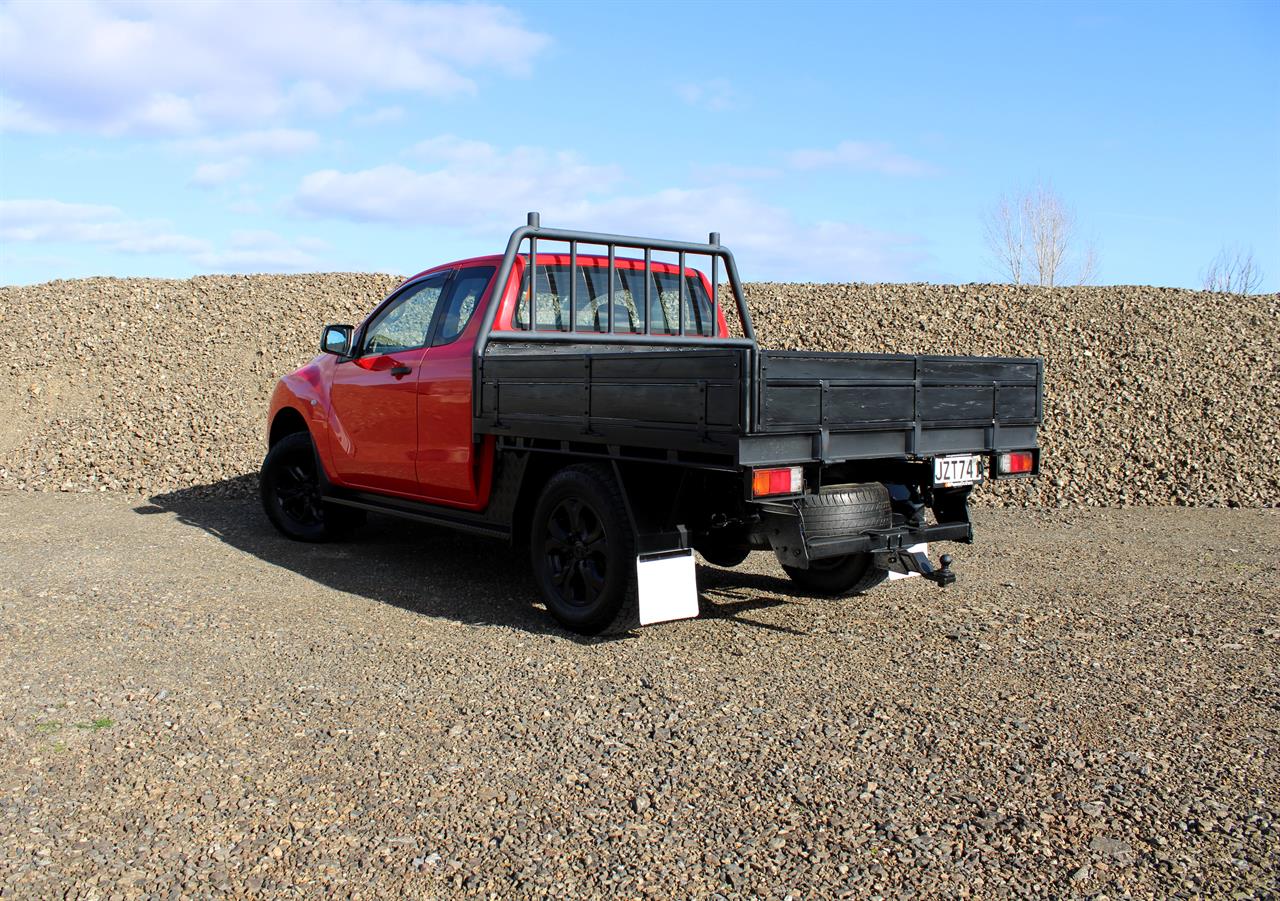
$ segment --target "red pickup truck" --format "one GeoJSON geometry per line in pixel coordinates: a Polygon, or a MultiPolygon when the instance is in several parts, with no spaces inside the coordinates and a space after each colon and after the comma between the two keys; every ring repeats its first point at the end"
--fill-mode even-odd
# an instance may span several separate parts
{"type": "Polygon", "coordinates": [[[714,233],[707,244],[544,228],[534,214],[513,233],[504,254],[444,264],[407,279],[359,325],[325,325],[318,357],[279,381],[271,402],[261,493],[267,516],[286,536],[310,542],[339,538],[360,525],[368,511],[406,517],[526,545],[548,611],[569,630],[594,635],[698,612],[692,549],[717,566],[736,566],[753,550],[773,550],[788,575],[806,591],[837,596],[867,591],[892,573],[919,574],[943,586],[954,580],[947,554],[935,568],[927,554],[928,541],[972,541],[967,497],[984,478],[1020,478],[1039,472],[1037,432],[1042,417],[1043,369],[1038,359],[766,351],[757,344],[733,256],[714,233]],[[733,303],[738,335],[729,328],[723,300],[733,303]]]}

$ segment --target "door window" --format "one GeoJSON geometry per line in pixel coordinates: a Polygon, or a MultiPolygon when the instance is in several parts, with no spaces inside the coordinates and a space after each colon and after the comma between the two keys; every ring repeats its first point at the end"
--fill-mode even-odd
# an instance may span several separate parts
{"type": "Polygon", "coordinates": [[[440,345],[452,342],[464,331],[495,271],[495,266],[463,268],[451,283],[442,316],[440,328],[433,344],[440,345]]]}
{"type": "Polygon", "coordinates": [[[442,290],[448,280],[450,273],[441,273],[426,278],[407,287],[378,313],[366,328],[361,352],[363,356],[396,353],[425,346],[430,336],[432,322],[442,290]]]}

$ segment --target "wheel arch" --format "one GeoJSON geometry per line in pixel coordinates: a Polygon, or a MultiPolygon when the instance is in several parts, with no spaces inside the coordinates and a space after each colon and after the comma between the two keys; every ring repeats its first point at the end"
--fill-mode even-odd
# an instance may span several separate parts
{"type": "Polygon", "coordinates": [[[286,436],[300,432],[310,432],[309,426],[303,414],[292,406],[283,406],[277,411],[272,420],[269,432],[268,443],[268,448],[273,447],[286,436]]]}
{"type": "Polygon", "coordinates": [[[527,546],[534,511],[545,485],[559,471],[582,460],[578,458],[547,453],[531,453],[525,466],[511,516],[511,542],[518,547],[527,546]]]}
{"type": "Polygon", "coordinates": [[[676,468],[629,461],[617,461],[604,456],[535,452],[530,454],[512,512],[512,542],[518,546],[526,545],[534,511],[545,486],[557,472],[575,465],[590,464],[619,487],[633,535],[638,545],[646,545],[645,536],[664,536],[668,544],[675,539],[676,494],[682,489],[683,476],[676,468]]]}

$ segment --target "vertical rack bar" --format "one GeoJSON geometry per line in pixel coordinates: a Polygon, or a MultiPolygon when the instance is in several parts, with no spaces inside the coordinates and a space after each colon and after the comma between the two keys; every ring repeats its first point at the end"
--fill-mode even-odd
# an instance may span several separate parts
{"type": "MultiPolygon", "coordinates": [[[[716,253],[711,255],[711,285],[713,305],[711,325],[709,334],[714,337],[718,334],[719,313],[718,286],[719,257],[716,253]]],[[[709,237],[709,243],[717,247],[720,242],[720,236],[718,232],[710,232],[709,237]]]]}
{"type": "Polygon", "coordinates": [[[647,247],[644,250],[644,334],[649,335],[651,331],[651,311],[650,307],[651,299],[652,268],[651,249],[647,247]]]}
{"type": "Polygon", "coordinates": [[[614,334],[614,320],[615,268],[616,245],[609,243],[608,248],[608,275],[607,328],[609,334],[614,334]]]}
{"type": "Polygon", "coordinates": [[[576,297],[577,251],[577,241],[570,241],[569,286],[569,302],[571,322],[571,331],[576,333],[578,320],[577,316],[576,297]]]}
{"type": "Polygon", "coordinates": [[[529,331],[538,331],[537,321],[536,298],[537,258],[537,237],[530,236],[529,262],[528,266],[529,276],[529,289],[528,293],[529,305],[529,331]]]}
{"type": "Polygon", "coordinates": [[[684,251],[680,251],[678,255],[678,313],[679,333],[680,337],[685,335],[685,313],[684,309],[686,292],[685,279],[685,273],[686,255],[684,251]]]}

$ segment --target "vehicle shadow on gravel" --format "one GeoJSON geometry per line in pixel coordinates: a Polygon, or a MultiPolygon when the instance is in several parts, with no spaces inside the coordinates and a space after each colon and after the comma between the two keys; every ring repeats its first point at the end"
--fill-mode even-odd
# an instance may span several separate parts
{"type": "MultiPolygon", "coordinates": [[[[134,508],[139,515],[171,513],[182,523],[204,530],[232,547],[330,588],[426,615],[444,617],[471,624],[498,625],[541,634],[554,634],[589,644],[629,639],[635,634],[604,638],[586,638],[561,630],[544,611],[530,603],[538,594],[524,554],[499,541],[461,534],[440,527],[372,514],[367,525],[348,541],[323,544],[298,543],[282,537],[266,519],[256,495],[257,475],[249,475],[149,496],[150,505],[134,508]]],[[[702,619],[732,619],[745,625],[789,631],[793,630],[738,618],[743,612],[788,603],[784,597],[759,596],[760,590],[772,595],[790,594],[789,581],[698,565],[702,619]]]]}

